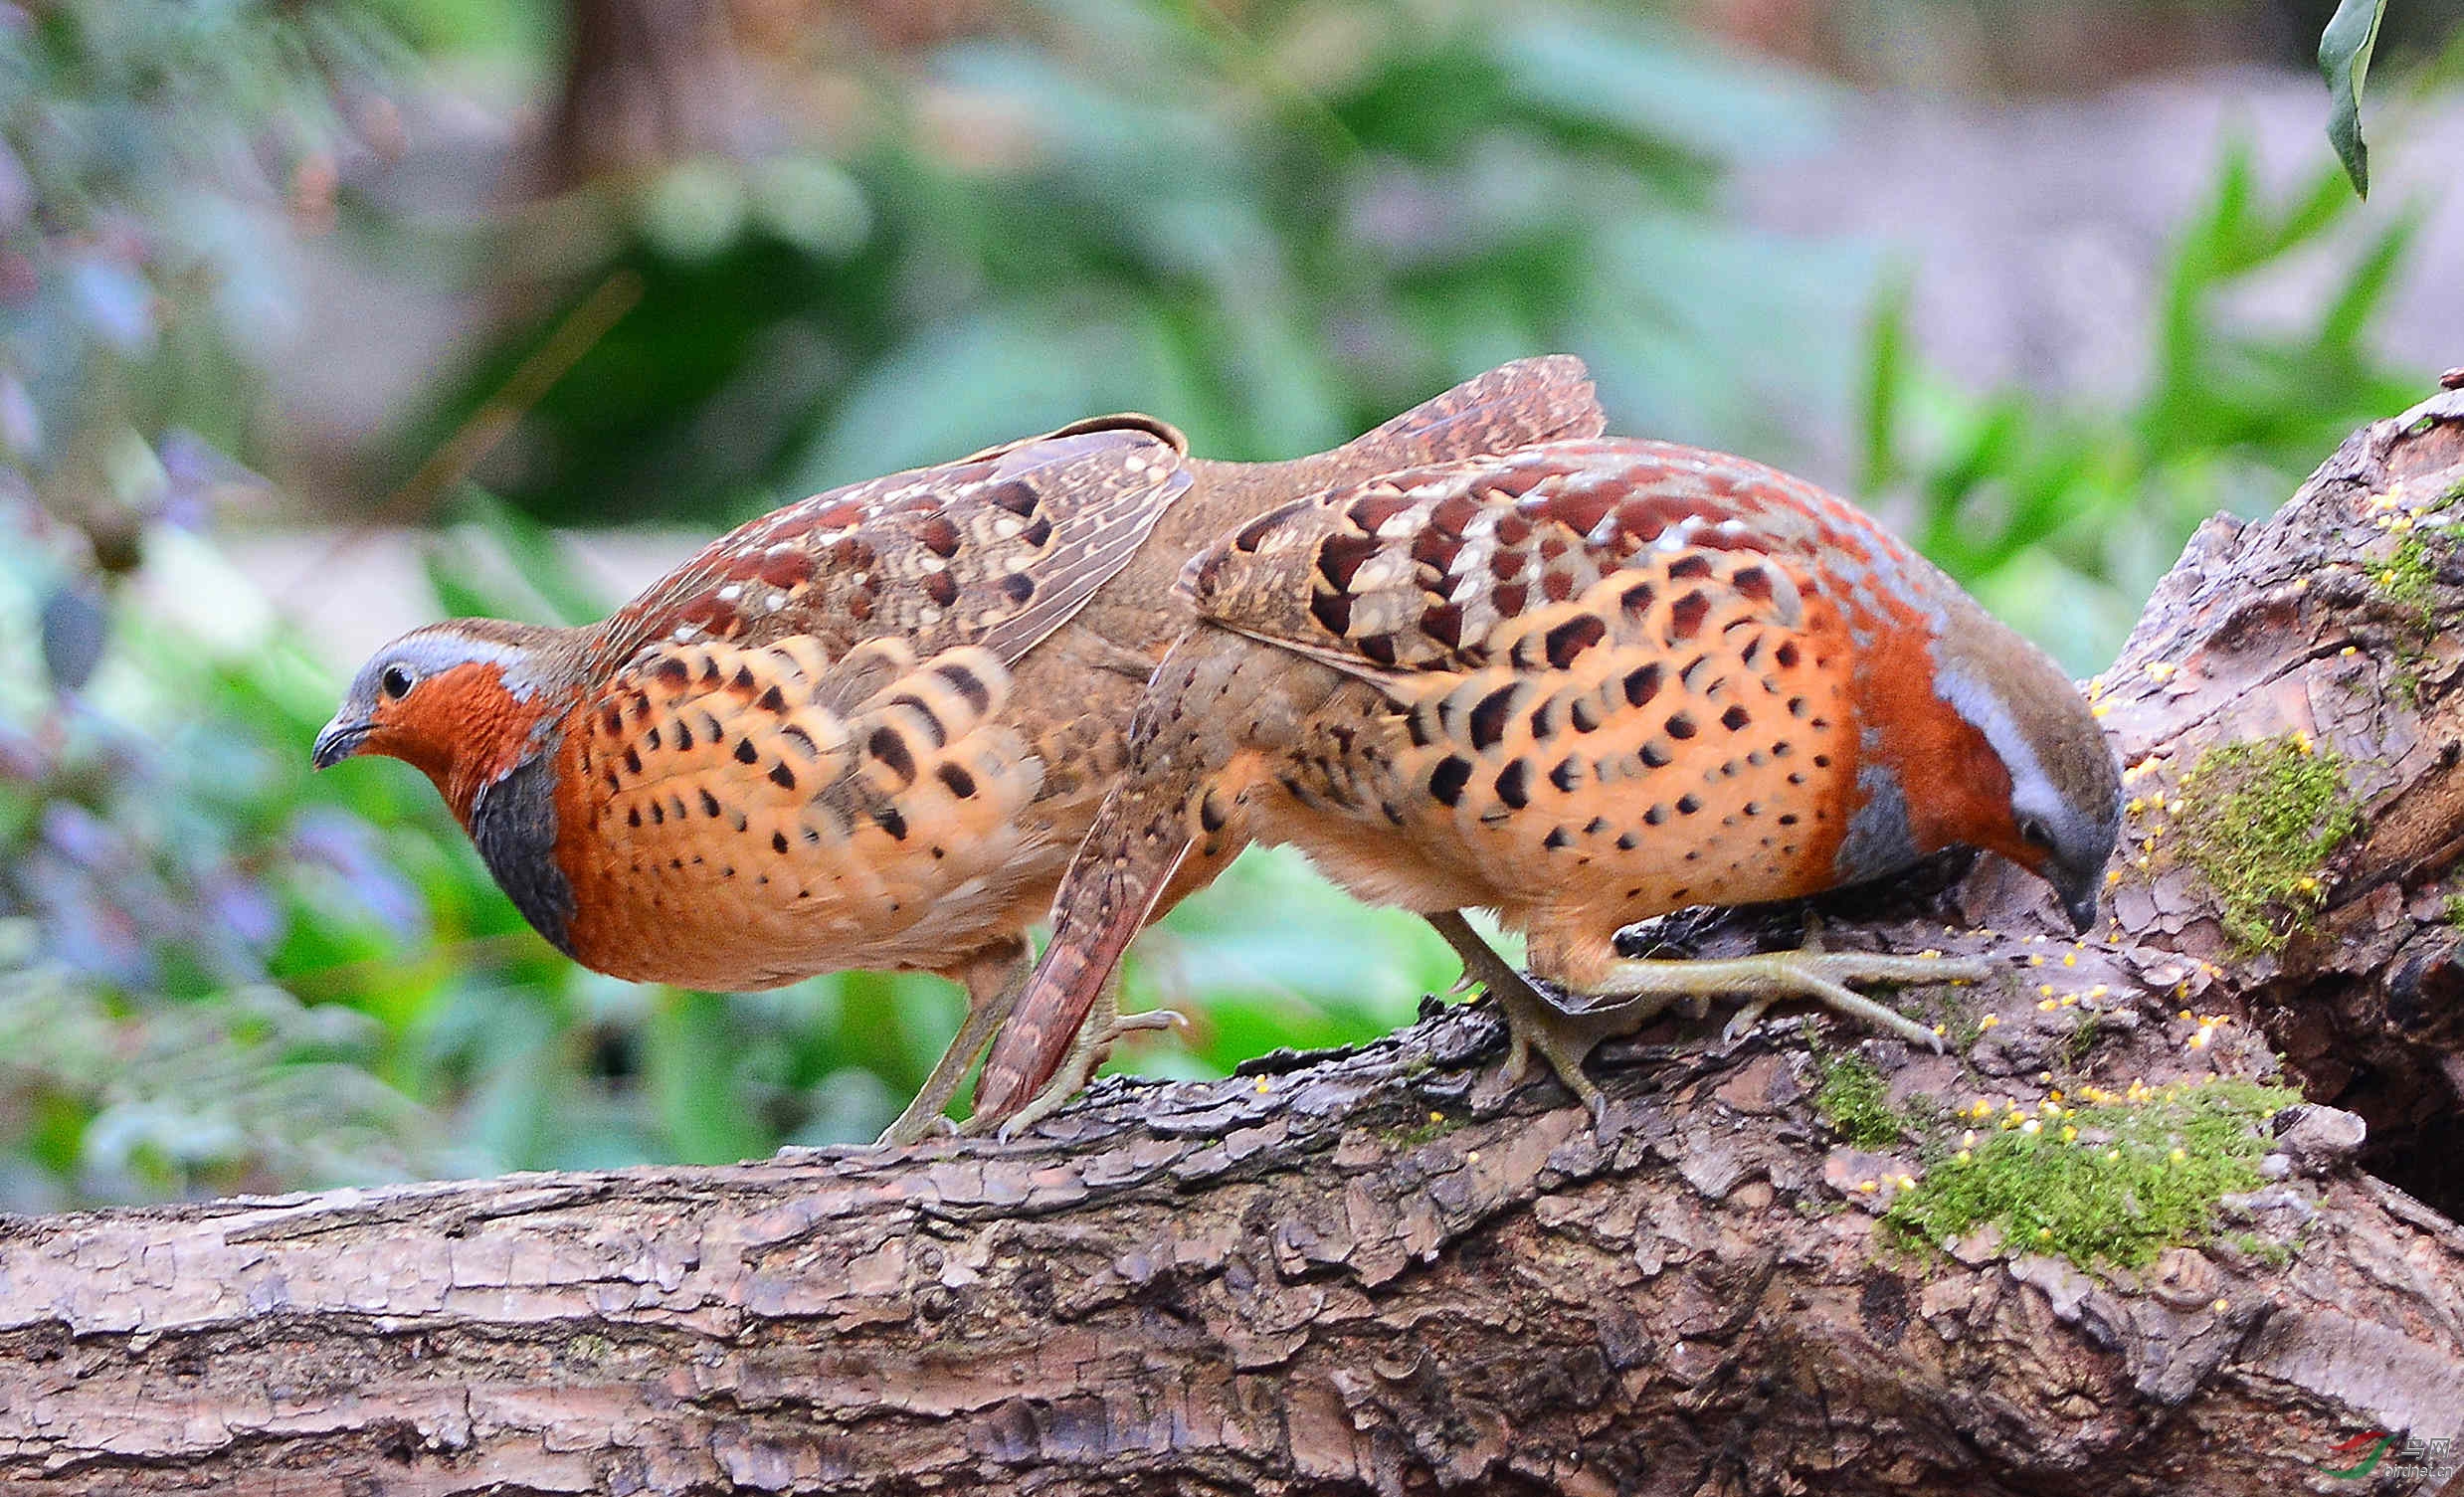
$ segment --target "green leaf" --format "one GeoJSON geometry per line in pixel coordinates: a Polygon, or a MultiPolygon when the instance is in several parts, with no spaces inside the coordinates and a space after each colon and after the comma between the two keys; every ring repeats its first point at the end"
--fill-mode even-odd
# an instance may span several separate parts
{"type": "Polygon", "coordinates": [[[2385,0],[2343,0],[2323,34],[2319,52],[2320,67],[2331,92],[2334,106],[2327,133],[2358,194],[2366,198],[2369,185],[2367,147],[2362,134],[2360,113],[2367,74],[2384,10],[2385,0]]]}
{"type": "Polygon", "coordinates": [[[1912,279],[1906,266],[1889,271],[1875,297],[1868,328],[1866,368],[1858,415],[1863,455],[1858,492],[1871,496],[1896,481],[1903,468],[1897,445],[1902,401],[1911,379],[1908,325],[1912,279]]]}

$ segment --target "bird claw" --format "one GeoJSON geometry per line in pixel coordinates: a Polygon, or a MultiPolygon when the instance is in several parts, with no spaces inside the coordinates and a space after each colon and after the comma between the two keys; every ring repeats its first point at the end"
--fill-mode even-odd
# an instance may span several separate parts
{"type": "MultiPolygon", "coordinates": [[[[1050,1115],[1087,1086],[1117,1040],[1134,1032],[1189,1029],[1191,1020],[1179,1011],[1166,1008],[1119,1015],[1108,986],[1096,1019],[1083,1028],[1063,1062],[1047,1084],[1003,1120],[996,1135],[1002,1142],[1012,1142],[1033,1125],[1050,1115]]],[[[972,1120],[962,1131],[979,1132],[972,1120]]]]}
{"type": "Polygon", "coordinates": [[[1620,962],[1598,991],[1704,998],[1721,993],[1743,995],[1745,1004],[1723,1029],[1723,1039],[1732,1042],[1751,1030],[1777,1000],[1793,997],[1808,998],[1886,1032],[1940,1053],[1945,1047],[1940,1035],[1894,1009],[1850,989],[1848,983],[1930,984],[1983,981],[1992,973],[1985,964],[1965,959],[1937,957],[1904,957],[1862,952],[1831,952],[1803,949],[1740,958],[1675,963],[1638,961],[1620,962]]]}

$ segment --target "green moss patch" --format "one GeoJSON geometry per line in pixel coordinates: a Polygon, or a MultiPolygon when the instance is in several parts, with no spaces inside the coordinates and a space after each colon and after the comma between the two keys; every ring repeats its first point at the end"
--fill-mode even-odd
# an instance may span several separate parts
{"type": "Polygon", "coordinates": [[[1875,1067],[1854,1054],[1825,1052],[1817,1047],[1812,1054],[1820,1079],[1813,1097],[1814,1106],[1845,1142],[1860,1149],[1879,1150],[1899,1143],[1912,1129],[1911,1119],[1887,1102],[1887,1083],[1875,1067]]]}
{"type": "Polygon", "coordinates": [[[2065,1109],[2018,1124],[1994,1126],[1970,1147],[1932,1159],[1919,1185],[1900,1194],[1882,1217],[1886,1228],[1912,1244],[1938,1245],[1992,1224],[2009,1249],[2059,1253],[2084,1268],[2101,1259],[2127,1267],[2145,1267],[2165,1248],[2192,1240],[2209,1230],[2221,1196],[2259,1188],[2258,1162],[2268,1147],[2260,1126],[2278,1110],[2300,1099],[2295,1092],[2235,1078],[2155,1088],[2137,1100],[2065,1109]]]}
{"type": "Polygon", "coordinates": [[[2182,779],[2183,807],[2174,823],[2176,854],[2193,865],[2216,893],[2226,932],[2247,950],[2277,950],[2320,907],[2324,897],[2320,872],[2333,852],[2362,827],[2361,809],[2350,788],[2346,762],[2340,755],[2314,750],[2304,736],[2292,735],[2211,747],[2182,779]]]}

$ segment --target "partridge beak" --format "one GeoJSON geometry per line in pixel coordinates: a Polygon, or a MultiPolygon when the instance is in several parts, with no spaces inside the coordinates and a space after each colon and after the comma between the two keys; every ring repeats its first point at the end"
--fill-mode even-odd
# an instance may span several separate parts
{"type": "Polygon", "coordinates": [[[373,729],[374,723],[345,721],[338,717],[317,734],[311,753],[311,766],[315,770],[321,771],[357,753],[373,729]]]}
{"type": "Polygon", "coordinates": [[[2083,874],[2059,873],[2053,880],[2055,888],[2073,922],[2076,933],[2085,935],[2096,923],[2103,880],[2101,867],[2083,874]]]}

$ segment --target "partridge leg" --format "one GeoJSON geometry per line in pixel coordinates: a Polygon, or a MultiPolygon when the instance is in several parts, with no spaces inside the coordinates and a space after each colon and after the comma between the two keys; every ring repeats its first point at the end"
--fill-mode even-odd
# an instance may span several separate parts
{"type": "Polygon", "coordinates": [[[1463,961],[1465,983],[1476,982],[1499,1001],[1509,1030],[1509,1052],[1502,1072],[1510,1085],[1519,1085],[1529,1074],[1532,1054],[1538,1052],[1554,1073],[1599,1121],[1605,1114],[1606,1098],[1583,1072],[1583,1062],[1598,1044],[1640,1028],[1671,1004],[1689,996],[1675,993],[1570,1012],[1552,1002],[1491,948],[1456,910],[1425,916],[1463,961]]]}
{"type": "MultiPolygon", "coordinates": [[[[1000,1134],[1004,1139],[1014,1138],[1062,1105],[1088,1084],[1117,1039],[1134,1032],[1187,1026],[1186,1016],[1172,1009],[1157,1009],[1124,1016],[1118,1010],[1119,975],[1117,969],[1104,981],[1087,1019],[1051,1079],[1001,1123],[1000,1134]]],[[[971,1134],[980,1130],[972,1120],[959,1131],[971,1134]]]]}
{"type": "Polygon", "coordinates": [[[1537,1050],[1564,1084],[1600,1119],[1606,1099],[1581,1069],[1590,1052],[1606,1039],[1632,1032],[1675,1003],[1699,1008],[1715,997],[1744,997],[1748,1004],[1724,1030],[1729,1039],[1749,1029],[1774,1002],[1791,997],[1805,997],[1938,1052],[1943,1042],[1931,1029],[1846,986],[1849,982],[1919,984],[1984,980],[1991,971],[1985,964],[1955,959],[1800,950],[1729,959],[1620,961],[1586,992],[1611,1001],[1571,1012],[1549,1001],[1491,951],[1456,913],[1429,917],[1464,959],[1467,976],[1475,976],[1498,997],[1512,1036],[1506,1074],[1519,1081],[1537,1050]]]}
{"type": "Polygon", "coordinates": [[[945,1115],[947,1105],[994,1033],[1006,1022],[1020,997],[1031,965],[1027,944],[1020,940],[991,949],[954,974],[967,989],[970,1007],[962,1025],[919,1091],[902,1112],[876,1140],[878,1145],[905,1146],[929,1135],[956,1131],[945,1115]]]}

